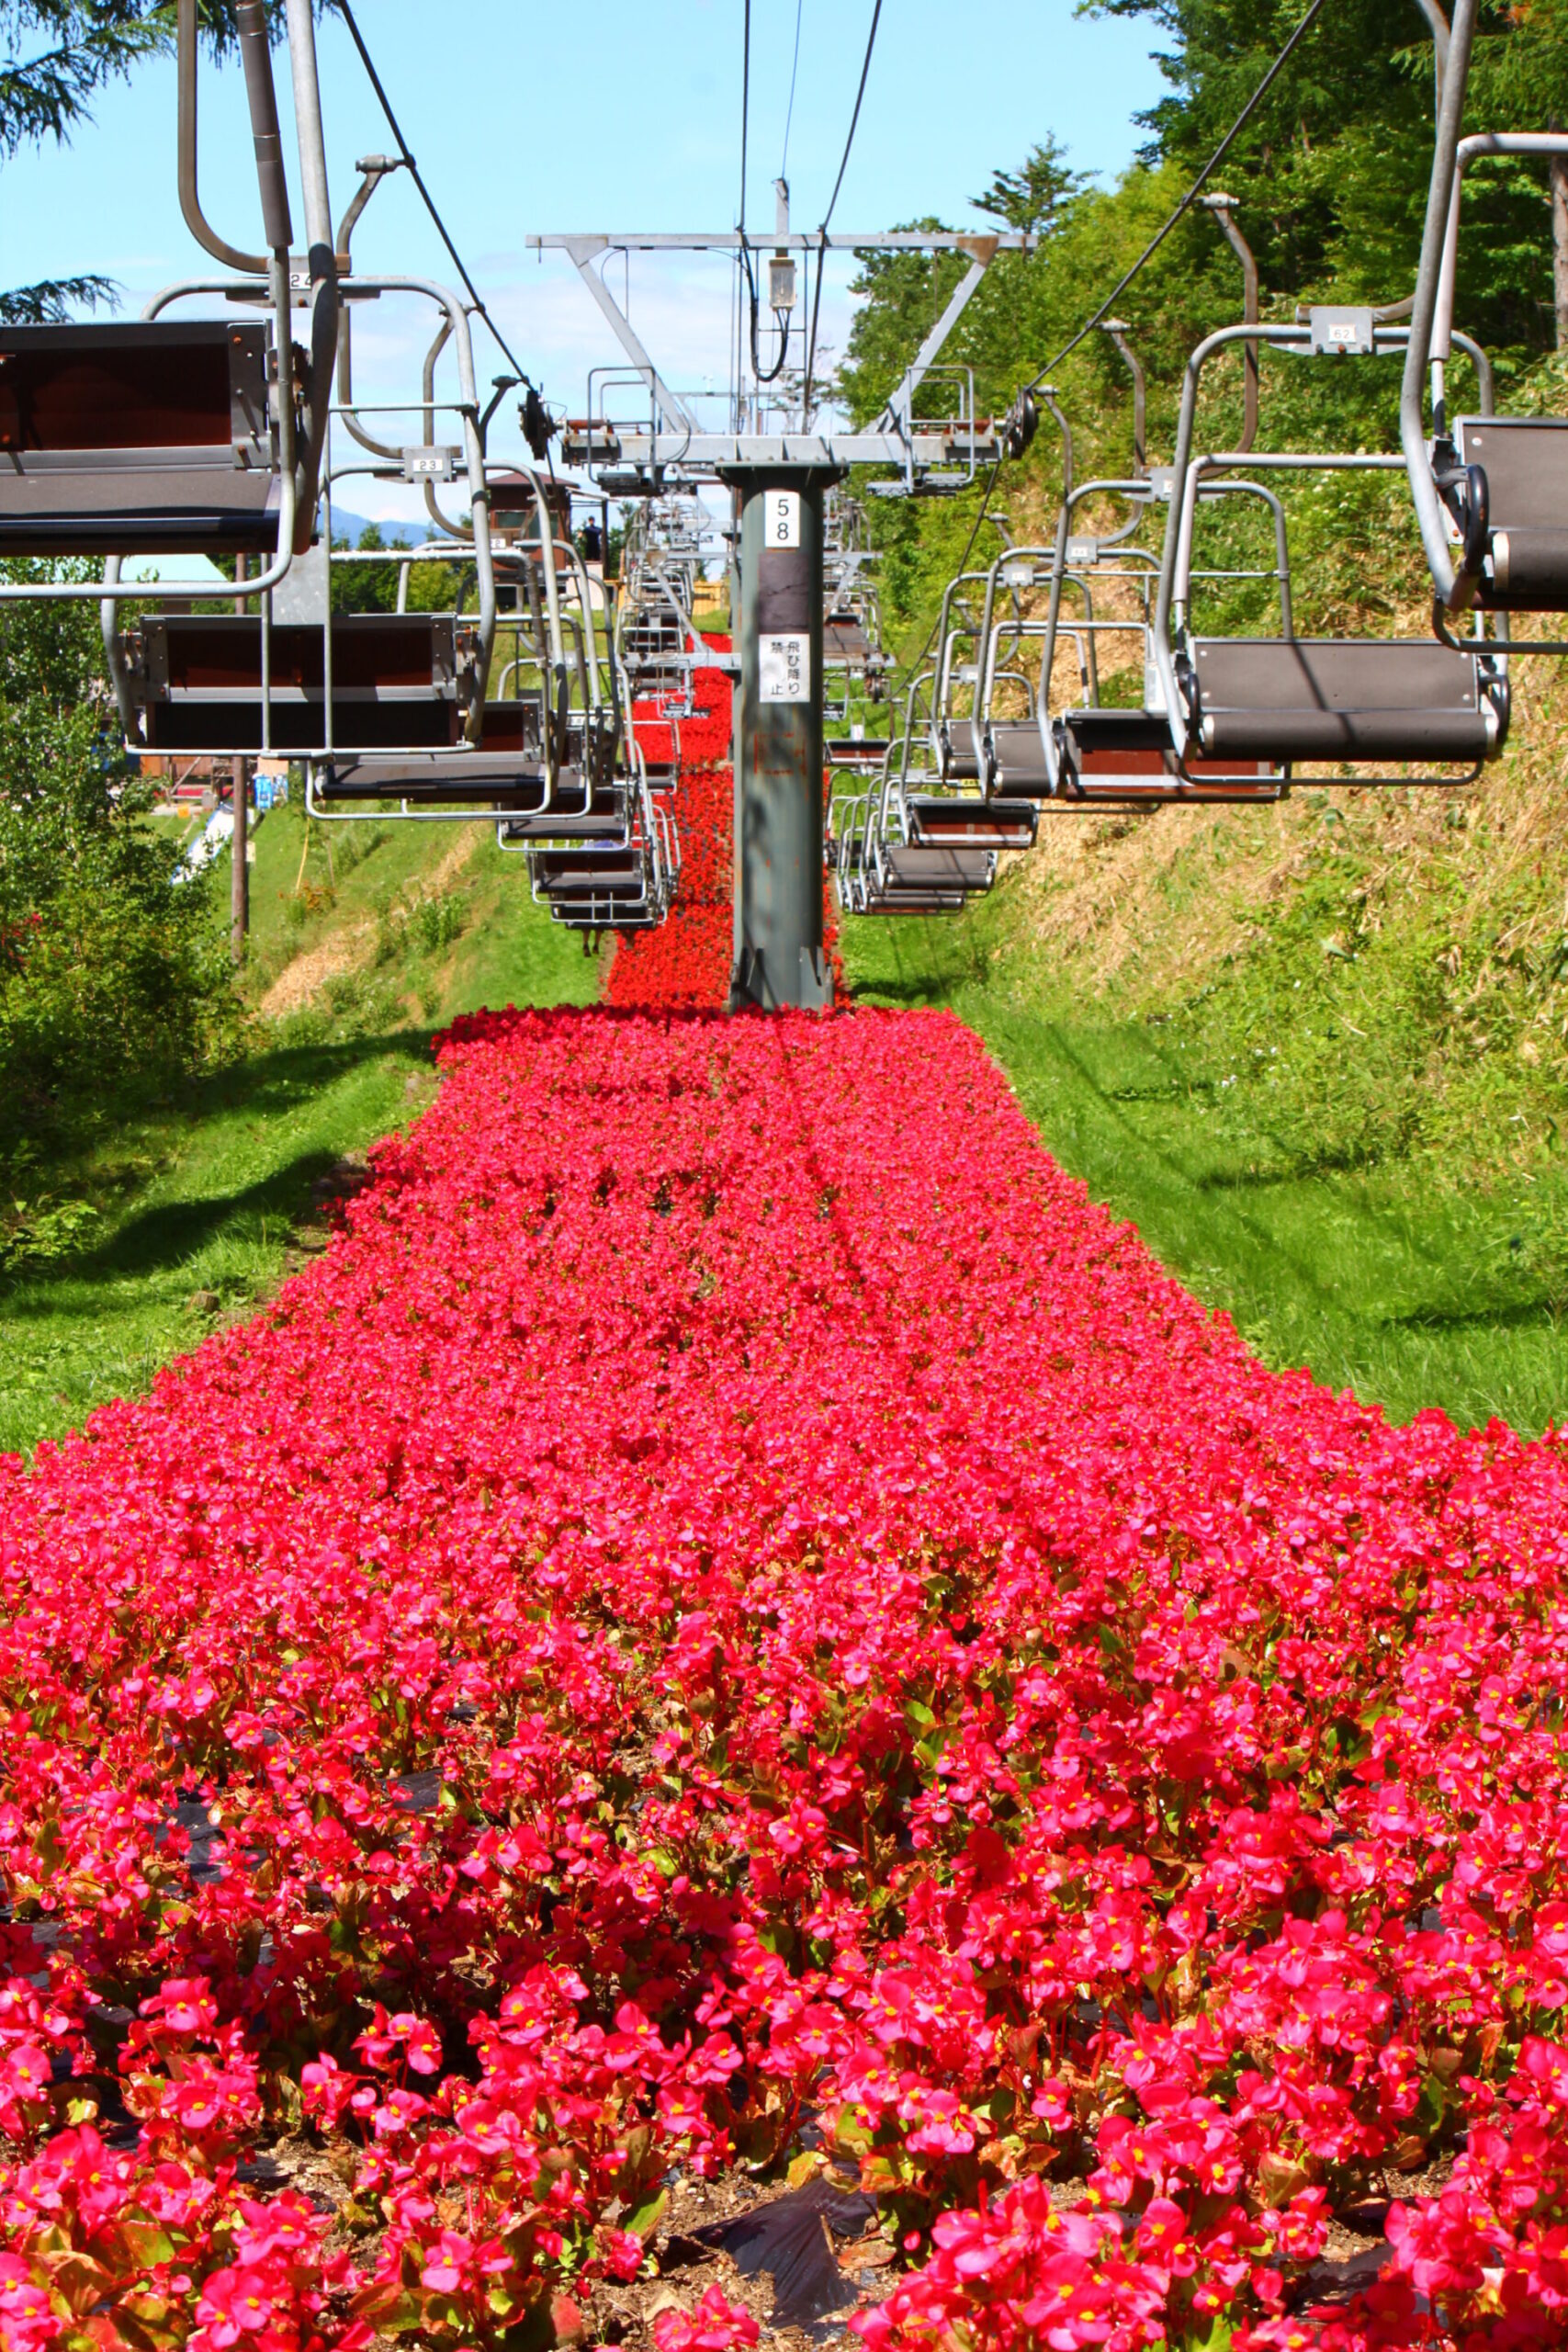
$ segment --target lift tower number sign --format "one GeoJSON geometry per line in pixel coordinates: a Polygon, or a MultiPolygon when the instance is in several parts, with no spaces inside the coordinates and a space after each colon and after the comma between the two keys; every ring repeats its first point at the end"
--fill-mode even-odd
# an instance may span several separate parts
{"type": "Polygon", "coordinates": [[[801,499],[798,491],[783,490],[768,492],[766,503],[766,546],[777,549],[798,549],[801,545],[801,499]]]}
{"type": "MultiPolygon", "coordinates": [[[[763,704],[805,704],[811,695],[810,636],[805,631],[763,628],[759,639],[759,697],[763,704]]],[[[777,488],[767,492],[764,503],[764,555],[799,552],[802,546],[802,503],[799,491],[777,488]]]]}

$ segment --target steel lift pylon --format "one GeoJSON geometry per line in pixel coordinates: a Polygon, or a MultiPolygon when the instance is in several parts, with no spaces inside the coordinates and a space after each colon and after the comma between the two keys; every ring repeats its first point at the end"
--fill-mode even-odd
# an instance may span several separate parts
{"type": "Polygon", "coordinates": [[[727,486],[734,502],[732,601],[736,655],[733,1009],[821,1009],[832,1001],[832,979],[822,950],[825,865],[823,610],[825,506],[828,491],[855,465],[886,468],[894,478],[871,486],[884,495],[938,494],[961,490],[1000,454],[1004,422],[976,415],[969,371],[938,368],[941,351],[998,251],[1031,252],[1037,240],[1021,233],[791,232],[786,185],[778,182],[774,232],[532,236],[531,248],[566,253],[617,338],[628,366],[590,374],[588,415],[565,423],[560,452],[614,498],[649,497],[706,481],[727,486]],[[963,253],[970,264],[878,419],[863,431],[820,429],[806,381],[789,403],[773,398],[753,356],[753,390],[729,391],[722,425],[703,417],[703,397],[673,390],[610,291],[601,265],[609,254],[723,252],[736,255],[750,286],[760,264],[781,350],[772,378],[781,378],[795,314],[810,308],[795,285],[832,252],[963,253]],[[919,389],[940,376],[957,382],[956,413],[942,419],[915,416],[919,389]],[[612,413],[630,396],[636,415],[612,413]]]}

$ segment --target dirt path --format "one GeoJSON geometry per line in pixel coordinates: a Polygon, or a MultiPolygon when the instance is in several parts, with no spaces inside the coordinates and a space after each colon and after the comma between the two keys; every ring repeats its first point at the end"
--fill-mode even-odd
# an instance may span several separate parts
{"type": "MultiPolygon", "coordinates": [[[[262,1017],[277,1020],[308,1008],[332,979],[361,968],[370,958],[378,929],[371,917],[359,917],[330,933],[316,945],[299,954],[270,986],[260,1002],[262,1017]]],[[[479,843],[480,828],[465,824],[456,841],[423,882],[421,894],[428,898],[439,897],[471,860],[479,843]]]]}

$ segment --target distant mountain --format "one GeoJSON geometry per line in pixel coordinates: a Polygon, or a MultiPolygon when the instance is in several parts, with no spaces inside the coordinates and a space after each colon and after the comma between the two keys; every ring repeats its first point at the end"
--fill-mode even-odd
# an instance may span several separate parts
{"type": "MultiPolygon", "coordinates": [[[[380,532],[384,544],[412,547],[425,544],[434,534],[431,526],[424,524],[383,520],[375,526],[380,532]]],[[[365,532],[372,526],[370,519],[352,513],[334,504],[333,511],[333,526],[334,538],[347,539],[352,546],[357,547],[365,532]]]]}

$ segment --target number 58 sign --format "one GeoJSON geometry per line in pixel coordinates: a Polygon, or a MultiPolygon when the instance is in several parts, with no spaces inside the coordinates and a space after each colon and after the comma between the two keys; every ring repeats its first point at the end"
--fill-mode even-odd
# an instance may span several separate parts
{"type": "Polygon", "coordinates": [[[768,548],[778,549],[798,549],[801,545],[801,499],[798,491],[782,490],[768,492],[765,501],[765,543],[768,548]]]}

